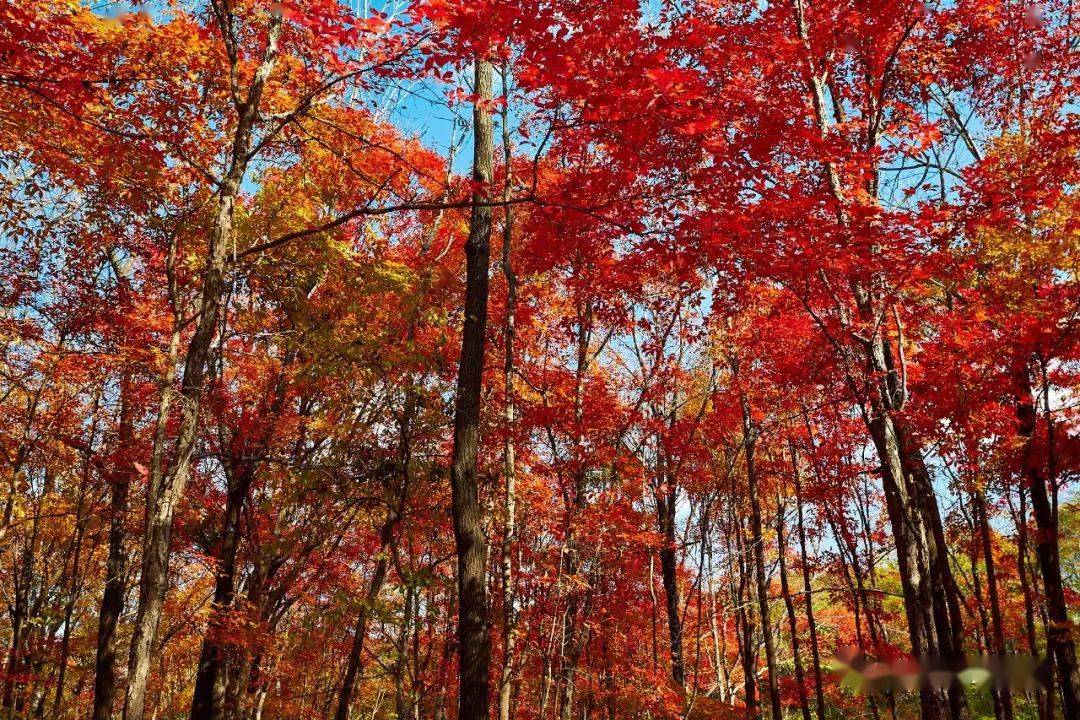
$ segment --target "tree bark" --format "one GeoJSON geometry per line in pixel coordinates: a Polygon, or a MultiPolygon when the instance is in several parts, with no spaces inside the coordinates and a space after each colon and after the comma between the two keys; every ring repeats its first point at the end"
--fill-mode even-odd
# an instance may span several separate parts
{"type": "Polygon", "coordinates": [[[736,541],[736,554],[738,558],[738,586],[734,594],[737,610],[736,621],[739,632],[741,661],[744,677],[744,705],[748,717],[757,717],[759,704],[757,689],[756,664],[755,660],[753,612],[751,598],[749,569],[746,555],[747,551],[742,518],[736,513],[733,502],[731,519],[736,541]]]}
{"type": "MultiPolygon", "coordinates": [[[[504,356],[503,379],[505,399],[504,480],[504,522],[501,558],[504,649],[499,681],[499,720],[510,720],[513,684],[516,667],[517,639],[517,622],[516,593],[513,562],[513,550],[516,537],[516,468],[514,435],[516,420],[515,391],[514,387],[517,280],[511,261],[513,226],[513,209],[508,203],[504,209],[503,223],[502,270],[507,286],[506,315],[504,333],[504,356]]],[[[513,179],[508,104],[503,104],[501,122],[505,176],[502,200],[509,201],[513,179]]],[[[509,69],[504,62],[501,75],[503,97],[509,98],[509,69]]]]}
{"type": "MultiPolygon", "coordinates": [[[[155,476],[153,467],[148,485],[139,599],[129,658],[127,695],[125,699],[124,720],[143,720],[149,672],[167,587],[173,515],[188,480],[197,433],[201,398],[212,342],[218,327],[224,294],[227,255],[233,241],[235,203],[250,160],[254,128],[266,82],[277,60],[282,18],[276,11],[270,19],[266,49],[249,87],[245,101],[237,104],[238,116],[227,173],[221,181],[208,242],[208,256],[202,275],[202,290],[196,309],[197,322],[186,352],[180,391],[181,406],[179,428],[173,449],[170,471],[155,476]]],[[[154,451],[160,458],[160,447],[154,451]]]]}
{"type": "MultiPolygon", "coordinates": [[[[975,519],[978,525],[988,590],[991,619],[992,641],[990,645],[993,652],[1002,657],[1006,651],[1001,604],[996,565],[993,552],[993,545],[986,498],[982,490],[978,488],[973,495],[973,504],[975,519]]],[[[994,689],[995,702],[999,707],[1004,720],[1012,720],[1014,715],[1011,694],[1007,686],[994,689]]]]}
{"type": "MultiPolygon", "coordinates": [[[[479,439],[479,421],[487,314],[489,247],[492,224],[492,208],[475,203],[471,213],[466,250],[466,272],[465,315],[457,386],[451,476],[454,530],[457,554],[459,673],[459,720],[487,720],[489,701],[490,638],[488,632],[488,605],[485,561],[486,553],[481,507],[478,498],[477,458],[479,439]]],[[[478,99],[474,107],[474,146],[473,179],[478,187],[473,196],[476,203],[486,201],[493,174],[493,126],[489,106],[492,99],[492,66],[485,60],[477,59],[474,71],[475,89],[478,99]]]]}
{"type": "Polygon", "coordinates": [[[123,609],[126,588],[127,556],[124,546],[126,535],[125,527],[129,506],[130,487],[135,469],[131,460],[134,437],[134,409],[131,397],[131,375],[129,371],[122,378],[120,392],[120,414],[117,437],[117,450],[107,478],[110,490],[110,526],[105,585],[99,611],[97,647],[95,661],[93,720],[111,720],[116,702],[117,664],[117,628],[123,609]]]}
{"type": "MultiPolygon", "coordinates": [[[[913,654],[938,657],[948,665],[962,658],[963,627],[956,585],[949,566],[942,525],[931,478],[927,470],[920,447],[901,412],[907,396],[905,371],[880,329],[881,301],[875,295],[876,268],[872,268],[870,283],[855,277],[847,278],[861,324],[868,329],[868,337],[859,336],[849,324],[845,307],[838,308],[849,337],[836,343],[846,363],[860,356],[864,371],[873,377],[868,398],[848,379],[863,407],[864,419],[880,459],[887,509],[895,541],[913,654]]],[[[803,0],[793,0],[797,37],[804,47],[805,82],[820,136],[829,136],[824,80],[813,55],[803,0]]],[[[953,719],[966,720],[968,714],[965,695],[955,681],[945,693],[924,687],[919,695],[923,720],[953,719]]],[[[853,227],[843,180],[832,160],[823,163],[826,184],[836,202],[837,223],[848,231],[853,227]]],[[[876,172],[861,190],[873,199],[877,197],[876,172]]],[[[868,148],[876,145],[878,139],[874,131],[868,128],[868,148]]]]}
{"type": "Polygon", "coordinates": [[[681,688],[685,686],[685,669],[683,653],[683,633],[681,613],[681,601],[677,578],[678,561],[676,554],[675,520],[676,506],[676,490],[675,481],[669,477],[666,468],[666,462],[661,462],[661,476],[659,486],[654,488],[654,495],[658,525],[664,543],[659,551],[662,579],[665,592],[665,605],[668,623],[671,675],[676,684],[681,688]]]}
{"type": "Polygon", "coordinates": [[[755,455],[757,429],[753,423],[748,402],[744,396],[742,400],[743,428],[746,439],[745,447],[749,502],[751,506],[750,522],[752,550],[756,582],[757,599],[767,666],[771,715],[773,720],[782,720],[782,710],[778,685],[778,676],[775,647],[770,619],[768,589],[764,558],[764,543],[762,531],[762,515],[755,455]]]}
{"type": "Polygon", "coordinates": [[[360,609],[354,629],[354,634],[335,713],[335,720],[348,720],[358,679],[363,667],[363,654],[370,613],[385,581],[389,566],[389,558],[388,553],[394,530],[397,523],[397,514],[395,513],[383,523],[380,535],[380,547],[379,556],[363,603],[360,609]]]}
{"type": "Polygon", "coordinates": [[[800,654],[800,646],[796,614],[793,599],[790,591],[785,557],[786,551],[784,507],[778,494],[776,530],[779,553],[779,570],[782,594],[784,598],[788,619],[792,650],[794,668],[801,713],[804,720],[811,720],[808,701],[806,692],[804,671],[800,654]]]}
{"type": "MultiPolygon", "coordinates": [[[[871,337],[863,342],[865,369],[877,377],[864,407],[864,418],[881,463],[882,482],[888,515],[893,531],[913,653],[928,661],[944,663],[950,671],[963,655],[963,629],[958,590],[950,568],[943,527],[931,478],[919,447],[902,413],[907,394],[901,375],[897,370],[891,343],[876,330],[871,337]]],[[[965,693],[956,681],[943,692],[924,685],[919,695],[923,720],[951,717],[964,720],[968,717],[965,693]]],[[[851,284],[861,319],[866,323],[877,314],[875,298],[868,288],[858,283],[851,284]]]]}
{"type": "Polygon", "coordinates": [[[1017,361],[1014,371],[1014,389],[1018,429],[1017,433],[1023,442],[1022,459],[1023,476],[1031,498],[1032,512],[1036,527],[1035,550],[1043,582],[1047,616],[1047,647],[1057,666],[1057,671],[1066,718],[1080,717],[1080,672],[1077,665],[1076,650],[1064,594],[1064,584],[1061,572],[1057,524],[1047,486],[1054,479],[1047,477],[1046,468],[1035,448],[1036,410],[1027,361],[1017,361]]]}
{"type": "Polygon", "coordinates": [[[807,550],[802,492],[800,475],[797,466],[793,474],[797,515],[797,527],[799,539],[801,566],[805,607],[810,636],[811,651],[815,686],[816,720],[825,720],[825,707],[823,695],[819,642],[813,611],[812,592],[807,550]]]}

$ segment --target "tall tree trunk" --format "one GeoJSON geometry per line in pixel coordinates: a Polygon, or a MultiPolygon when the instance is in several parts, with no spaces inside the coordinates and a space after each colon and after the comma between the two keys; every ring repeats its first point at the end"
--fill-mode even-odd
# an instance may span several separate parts
{"type": "MultiPolygon", "coordinates": [[[[514,435],[516,420],[515,391],[514,387],[517,280],[511,261],[513,226],[513,208],[507,203],[504,208],[501,268],[507,285],[503,379],[505,399],[504,480],[504,522],[501,558],[504,649],[499,681],[499,720],[510,720],[517,648],[517,618],[515,581],[513,569],[513,550],[516,537],[516,468],[514,435]]],[[[504,103],[501,118],[505,178],[503,190],[503,199],[506,203],[510,198],[513,180],[508,104],[504,103]]],[[[505,62],[502,67],[502,93],[505,99],[509,97],[509,69],[505,62]]]]}
{"type": "Polygon", "coordinates": [[[782,593],[786,607],[790,634],[794,668],[801,713],[804,720],[811,720],[808,700],[806,692],[804,671],[800,654],[800,645],[796,613],[789,585],[785,555],[787,550],[785,538],[785,528],[784,507],[779,494],[777,500],[777,517],[776,524],[777,542],[779,550],[779,570],[782,593]]]}
{"type": "Polygon", "coordinates": [[[403,604],[402,618],[396,642],[396,656],[392,671],[396,717],[400,720],[406,720],[409,713],[409,700],[405,688],[405,679],[408,657],[408,645],[412,630],[412,621],[413,605],[417,600],[417,589],[414,583],[409,582],[406,586],[403,604]]]}
{"type": "MultiPolygon", "coordinates": [[[[585,615],[584,607],[586,600],[579,588],[571,588],[562,622],[560,642],[560,653],[561,663],[558,687],[558,711],[560,720],[571,720],[575,695],[576,673],[586,632],[580,625],[579,618],[585,615]]],[[[575,577],[580,569],[576,545],[571,537],[566,547],[563,571],[565,577],[575,577]]],[[[583,507],[584,499],[583,479],[579,478],[579,490],[576,495],[574,505],[575,511],[583,507]]]]}
{"type": "Polygon", "coordinates": [[[485,560],[486,553],[481,508],[478,498],[477,457],[479,438],[479,421],[486,324],[487,318],[489,245],[492,226],[492,208],[478,203],[487,201],[493,173],[493,127],[489,106],[492,99],[493,68],[486,60],[476,59],[474,73],[474,85],[478,100],[474,107],[474,146],[473,179],[477,184],[466,243],[466,273],[465,316],[457,386],[451,476],[454,530],[457,554],[459,671],[459,720],[488,720],[490,640],[488,632],[488,605],[485,560]]]}
{"type": "MultiPolygon", "coordinates": [[[[972,500],[975,518],[978,527],[987,581],[991,619],[992,641],[990,646],[993,653],[1003,657],[1006,650],[1000,597],[986,497],[981,489],[975,489],[972,500]]],[[[999,706],[1004,720],[1012,720],[1014,715],[1011,694],[1007,686],[994,687],[995,704],[999,706]]]]}
{"type": "MultiPolygon", "coordinates": [[[[179,427],[172,454],[170,471],[162,473],[160,467],[152,469],[147,491],[146,518],[138,605],[129,658],[127,695],[125,699],[124,720],[143,720],[149,672],[168,583],[168,569],[174,511],[187,483],[197,434],[201,398],[213,338],[218,327],[224,296],[227,253],[233,242],[235,202],[249,164],[254,130],[266,82],[277,60],[282,20],[280,12],[271,14],[263,59],[253,76],[245,101],[237,104],[237,122],[228,169],[220,184],[208,242],[208,256],[202,275],[202,291],[196,310],[197,322],[186,352],[180,391],[181,406],[179,427]]],[[[162,448],[156,447],[154,453],[160,457],[162,448]]]]}
{"type": "MultiPolygon", "coordinates": [[[[1016,544],[1016,559],[1019,579],[1024,607],[1024,626],[1028,652],[1033,656],[1038,655],[1038,647],[1035,624],[1035,602],[1031,579],[1029,575],[1029,559],[1027,527],[1027,496],[1022,486],[1018,490],[1018,508],[1014,508],[1011,498],[1011,493],[1006,492],[1005,497],[1017,531],[1016,544]]],[[[1045,703],[1040,700],[1045,691],[1040,689],[1036,693],[1036,705],[1038,709],[1039,720],[1046,720],[1045,703]]]]}
{"type": "MultiPolygon", "coordinates": [[[[577,464],[573,469],[572,496],[565,500],[567,507],[564,531],[564,544],[560,559],[560,579],[576,578],[582,566],[582,548],[575,531],[575,519],[580,517],[586,505],[586,459],[584,455],[584,411],[585,383],[591,363],[590,350],[594,317],[593,297],[589,296],[577,307],[577,324],[575,376],[573,398],[574,438],[572,460],[577,464]]],[[[589,602],[591,590],[586,581],[585,588],[571,584],[567,590],[567,605],[561,621],[560,646],[560,665],[557,702],[560,720],[571,720],[575,694],[576,673],[588,632],[578,620],[586,614],[585,609],[589,602]]],[[[575,258],[574,271],[578,272],[581,267],[581,255],[575,258]]]]}
{"type": "Polygon", "coordinates": [[[97,647],[95,661],[95,682],[92,720],[111,720],[116,702],[117,660],[117,628],[124,604],[127,557],[124,545],[126,536],[125,527],[129,506],[130,487],[135,470],[131,457],[134,438],[134,406],[131,396],[132,373],[127,372],[122,379],[120,390],[120,414],[117,437],[117,449],[107,477],[110,490],[110,526],[105,585],[99,611],[97,647]]]}
{"type": "Polygon", "coordinates": [[[219,555],[211,614],[205,634],[196,673],[190,716],[191,720],[223,720],[225,712],[226,668],[226,641],[221,635],[221,625],[234,602],[241,514],[256,471],[254,464],[240,459],[228,473],[230,479],[225,508],[225,523],[219,555]]]}
{"type": "Polygon", "coordinates": [[[10,627],[11,635],[4,684],[2,703],[7,719],[11,720],[25,707],[24,688],[25,682],[23,678],[29,665],[29,651],[27,647],[30,633],[30,592],[33,579],[33,568],[40,521],[40,512],[35,508],[29,537],[23,540],[23,547],[19,555],[19,565],[12,577],[14,599],[9,605],[10,627]]]}
{"type": "Polygon", "coordinates": [[[662,579],[665,592],[665,605],[668,623],[671,675],[676,684],[681,688],[685,686],[685,669],[683,653],[683,631],[681,613],[681,601],[677,578],[678,562],[676,554],[676,510],[677,490],[674,479],[670,477],[661,442],[658,437],[658,454],[661,458],[658,479],[654,488],[654,496],[659,531],[664,541],[659,551],[662,579]]]}
{"type": "Polygon", "coordinates": [[[770,618],[768,588],[764,557],[764,543],[762,531],[762,514],[755,454],[757,430],[753,422],[748,401],[742,397],[743,428],[745,439],[746,467],[748,486],[748,494],[751,507],[750,522],[752,553],[755,573],[757,598],[767,665],[771,715],[773,720],[781,720],[782,710],[778,685],[778,676],[775,647],[770,618]]]}
{"type": "Polygon", "coordinates": [[[385,581],[389,566],[389,548],[399,516],[395,513],[384,522],[380,535],[380,548],[377,562],[365,598],[358,614],[344,676],[338,698],[335,714],[335,720],[348,720],[357,682],[363,667],[363,653],[370,614],[385,581]]]}
{"type": "Polygon", "coordinates": [[[295,357],[296,350],[289,346],[284,354],[278,376],[270,393],[268,406],[260,408],[258,423],[254,437],[233,437],[229,456],[224,460],[228,486],[212,608],[197,667],[190,716],[191,720],[224,720],[226,711],[228,643],[220,631],[220,627],[234,606],[237,579],[242,515],[253,484],[269,452],[286,400],[289,368],[295,357]]]}
{"type": "MultiPolygon", "coordinates": [[[[917,445],[896,412],[902,390],[893,384],[892,351],[882,337],[878,336],[868,346],[868,366],[886,376],[870,401],[871,408],[867,423],[880,459],[887,510],[894,536],[913,652],[917,655],[940,657],[948,664],[962,657],[962,625],[956,584],[949,566],[943,528],[931,479],[917,445]]],[[[954,682],[943,692],[924,686],[919,695],[923,720],[952,717],[961,720],[967,717],[966,698],[958,683],[954,682]]]]}
{"type": "Polygon", "coordinates": [[[744,704],[748,717],[757,717],[759,702],[758,698],[754,640],[753,610],[751,599],[749,564],[747,560],[747,551],[742,517],[736,513],[733,504],[731,521],[736,539],[738,586],[734,596],[737,609],[736,619],[739,632],[741,661],[744,677],[744,704]]]}
{"type": "MultiPolygon", "coordinates": [[[[888,514],[893,531],[913,654],[938,656],[951,663],[962,657],[963,630],[958,591],[949,566],[941,520],[931,479],[919,445],[901,413],[908,394],[901,346],[899,364],[890,343],[881,332],[882,301],[875,294],[875,283],[852,277],[848,281],[861,324],[867,329],[868,336],[858,334],[847,316],[846,306],[839,308],[849,338],[836,342],[846,366],[860,356],[866,372],[874,378],[868,399],[849,377],[849,385],[862,400],[865,422],[880,459],[888,514]]],[[[831,132],[826,114],[825,80],[812,49],[803,0],[793,0],[797,37],[804,47],[804,77],[819,134],[825,139],[831,132]]],[[[920,694],[922,720],[967,719],[968,713],[964,692],[955,681],[944,693],[925,686],[920,694]]],[[[831,160],[823,162],[825,180],[836,203],[837,222],[841,227],[852,229],[847,192],[840,172],[831,160]]],[[[876,172],[862,192],[873,199],[877,197],[876,172]]],[[[867,146],[875,147],[878,139],[874,130],[868,129],[867,146]]]]}
{"type": "Polygon", "coordinates": [[[825,720],[825,709],[822,680],[819,643],[813,611],[813,602],[806,539],[803,501],[800,474],[793,449],[793,461],[796,465],[793,472],[797,517],[797,527],[799,539],[801,567],[806,616],[809,628],[812,660],[814,674],[816,711],[817,720],[825,720]]]}
{"type": "Polygon", "coordinates": [[[1043,582],[1047,616],[1047,650],[1055,661],[1066,718],[1080,717],[1080,672],[1077,665],[1076,650],[1064,595],[1064,584],[1061,572],[1057,524],[1047,486],[1054,479],[1047,477],[1046,468],[1035,448],[1036,410],[1027,361],[1017,361],[1014,371],[1014,388],[1019,437],[1023,440],[1022,471],[1031,499],[1033,516],[1038,533],[1036,537],[1035,548],[1043,582]]]}

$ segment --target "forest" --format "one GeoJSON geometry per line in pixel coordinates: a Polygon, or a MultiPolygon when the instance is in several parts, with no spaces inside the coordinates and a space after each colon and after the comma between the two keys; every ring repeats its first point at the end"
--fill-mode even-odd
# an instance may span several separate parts
{"type": "Polygon", "coordinates": [[[1080,720],[1080,4],[1066,0],[0,0],[0,720],[1080,720]]]}

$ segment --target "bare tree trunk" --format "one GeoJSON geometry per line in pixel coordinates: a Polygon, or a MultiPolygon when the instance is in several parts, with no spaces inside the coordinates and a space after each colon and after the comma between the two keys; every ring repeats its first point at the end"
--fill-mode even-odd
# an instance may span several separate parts
{"type": "Polygon", "coordinates": [[[233,438],[231,455],[224,460],[228,485],[222,535],[211,615],[204,638],[197,670],[190,714],[191,720],[225,720],[226,708],[228,646],[218,627],[234,606],[238,568],[237,561],[241,537],[241,519],[252,486],[270,450],[279,419],[284,409],[287,391],[288,370],[295,356],[295,348],[289,347],[285,352],[267,407],[260,408],[260,425],[252,438],[233,438]]]}
{"type": "MultiPolygon", "coordinates": [[[[888,514],[893,531],[913,654],[942,657],[948,663],[963,657],[963,629],[957,590],[949,565],[942,525],[933,486],[920,447],[901,412],[908,393],[901,345],[899,364],[890,343],[881,332],[882,301],[875,296],[875,283],[852,277],[847,278],[861,323],[870,330],[868,338],[857,333],[855,327],[844,327],[850,337],[836,342],[846,365],[858,355],[864,363],[863,370],[873,376],[869,398],[862,398],[864,419],[880,459],[888,514]]],[[[797,36],[804,49],[804,77],[818,130],[824,139],[830,132],[826,111],[825,77],[818,67],[810,43],[804,0],[793,0],[797,36]]],[[[962,689],[954,682],[944,693],[925,686],[919,695],[923,720],[945,719],[966,720],[969,714],[962,689]]],[[[838,225],[851,229],[847,192],[840,174],[832,161],[823,162],[827,185],[835,200],[838,225]]],[[[862,191],[875,199],[877,195],[876,174],[862,191]]],[[[878,138],[873,130],[868,130],[868,147],[875,146],[878,138]]],[[[841,316],[846,315],[846,308],[840,307],[841,316]]],[[[865,395],[853,387],[858,397],[865,395]]]]}
{"type": "Polygon", "coordinates": [[[784,506],[778,493],[777,502],[777,517],[776,524],[777,542],[779,550],[779,569],[781,588],[787,612],[791,642],[794,668],[801,713],[804,720],[811,720],[808,701],[806,692],[804,671],[800,655],[800,646],[796,614],[793,599],[790,591],[785,557],[786,553],[784,506]]]}
{"type": "Polygon", "coordinates": [[[662,579],[665,592],[665,605],[668,623],[671,667],[671,675],[676,684],[681,688],[685,686],[685,669],[683,653],[683,631],[681,613],[681,599],[677,579],[678,560],[676,554],[676,510],[677,490],[674,478],[669,476],[668,466],[658,437],[659,475],[653,490],[659,531],[664,540],[659,552],[662,579]]]}
{"type": "MultiPolygon", "coordinates": [[[[1006,650],[999,589],[986,498],[982,490],[976,490],[972,499],[975,518],[978,526],[987,581],[991,617],[992,643],[988,643],[993,653],[1003,657],[1006,650]]],[[[1012,720],[1014,715],[1011,694],[1007,686],[993,689],[995,704],[999,706],[1004,720],[1012,720]]]]}
{"type": "MultiPolygon", "coordinates": [[[[488,720],[490,640],[488,633],[488,606],[485,559],[486,554],[481,507],[478,500],[477,458],[479,439],[479,420],[487,312],[489,247],[492,223],[492,207],[475,204],[472,209],[466,251],[466,279],[465,316],[457,386],[451,475],[454,529],[458,563],[459,720],[488,720]]],[[[479,189],[473,194],[476,203],[486,200],[493,173],[493,129],[489,107],[492,97],[493,67],[485,60],[477,59],[474,72],[477,102],[474,108],[474,149],[473,178],[479,189]]]]}
{"type": "Polygon", "coordinates": [[[246,100],[237,106],[238,118],[228,170],[220,185],[209,237],[207,262],[202,274],[202,292],[196,309],[197,323],[187,349],[180,391],[181,405],[179,429],[173,449],[170,471],[162,473],[160,466],[152,469],[147,492],[146,517],[138,607],[129,658],[127,695],[125,699],[124,720],[143,720],[149,672],[168,583],[168,569],[174,511],[187,483],[196,439],[201,397],[212,341],[218,327],[224,296],[227,253],[232,244],[235,202],[250,160],[254,128],[265,84],[276,62],[282,21],[280,12],[271,15],[265,52],[248,89],[246,100]]]}
{"type": "Polygon", "coordinates": [[[124,604],[127,555],[124,547],[126,520],[129,508],[130,485],[134,475],[134,468],[130,455],[133,450],[134,432],[134,409],[131,397],[131,375],[128,371],[121,380],[120,395],[120,412],[115,459],[110,465],[107,478],[110,486],[110,529],[105,584],[99,612],[97,648],[95,662],[95,684],[92,720],[111,720],[116,699],[117,661],[117,628],[124,604]]]}
{"type": "MultiPolygon", "coordinates": [[[[1035,602],[1031,579],[1029,575],[1029,559],[1027,529],[1027,495],[1022,487],[1018,487],[1018,508],[1013,506],[1010,492],[1006,491],[1005,496],[1014,525],[1017,531],[1016,540],[1016,561],[1024,608],[1024,623],[1025,637],[1029,654],[1038,656],[1038,647],[1035,624],[1035,602]]],[[[1036,704],[1039,720],[1046,720],[1045,705],[1041,699],[1045,691],[1041,689],[1036,692],[1036,704]]]]}
{"type": "Polygon", "coordinates": [[[759,704],[757,692],[757,682],[753,638],[754,634],[753,613],[751,600],[750,581],[744,530],[741,516],[737,515],[733,506],[731,520],[736,540],[736,552],[738,559],[738,587],[733,596],[737,609],[737,624],[739,632],[741,661],[744,677],[744,703],[748,717],[756,717],[759,704]]]}
{"type": "Polygon", "coordinates": [[[778,675],[775,649],[769,610],[768,585],[765,568],[764,555],[764,542],[762,532],[762,515],[755,455],[757,429],[754,425],[747,400],[742,397],[743,428],[745,437],[746,468],[748,485],[748,493],[751,509],[750,522],[752,553],[755,568],[757,598],[767,665],[771,715],[773,720],[782,720],[782,710],[778,684],[778,675]]]}
{"type": "Polygon", "coordinates": [[[2,700],[6,717],[11,720],[26,707],[25,688],[25,679],[30,663],[29,641],[32,630],[31,619],[30,594],[33,581],[33,570],[40,527],[40,511],[36,506],[33,511],[33,519],[29,537],[24,539],[18,566],[12,577],[14,598],[9,605],[11,635],[2,700]]]}
{"type": "Polygon", "coordinates": [[[412,632],[412,611],[413,605],[417,600],[417,590],[415,584],[411,583],[406,584],[401,624],[396,641],[396,656],[392,673],[393,677],[396,717],[400,720],[406,720],[409,714],[408,709],[408,701],[405,690],[405,678],[408,656],[408,642],[412,632]]]}
{"type": "Polygon", "coordinates": [[[1032,503],[1032,514],[1038,531],[1035,547],[1043,582],[1047,616],[1047,639],[1048,653],[1053,656],[1057,669],[1066,719],[1080,717],[1080,676],[1064,592],[1064,584],[1061,572],[1057,524],[1047,486],[1053,479],[1048,477],[1035,449],[1036,411],[1027,362],[1017,362],[1014,374],[1018,435],[1023,441],[1022,468],[1032,503]]]}
{"type": "Polygon", "coordinates": [[[796,465],[793,473],[797,515],[797,528],[799,537],[801,568],[806,615],[809,628],[815,687],[816,716],[818,720],[825,720],[825,707],[823,695],[819,641],[813,612],[812,591],[807,550],[801,482],[800,475],[793,450],[793,461],[796,465]]]}
{"type": "MultiPolygon", "coordinates": [[[[505,503],[503,537],[501,551],[502,593],[504,636],[504,650],[499,682],[499,720],[510,720],[512,692],[516,665],[517,641],[517,619],[515,581],[513,570],[513,549],[516,536],[516,478],[514,433],[516,418],[514,379],[515,365],[515,319],[517,295],[517,279],[512,268],[511,255],[513,228],[513,211],[508,203],[504,209],[503,227],[502,270],[507,286],[503,379],[505,399],[504,482],[505,503]]],[[[513,178],[508,105],[504,103],[501,118],[505,178],[503,190],[503,201],[510,200],[513,178]]],[[[504,62],[501,75],[503,97],[509,98],[509,69],[504,62]]]]}
{"type": "Polygon", "coordinates": [[[370,613],[385,581],[389,566],[388,550],[398,518],[396,512],[392,517],[388,517],[381,530],[379,556],[354,628],[354,635],[350,651],[335,713],[335,720],[348,720],[357,682],[363,666],[363,653],[370,613]]]}
{"type": "MultiPolygon", "coordinates": [[[[590,296],[577,309],[577,341],[573,403],[574,409],[574,444],[577,466],[574,470],[572,497],[569,502],[560,572],[560,578],[572,578],[578,575],[582,565],[581,548],[574,530],[573,520],[580,516],[586,505],[586,476],[585,459],[581,453],[584,443],[583,427],[585,382],[590,366],[590,344],[593,327],[593,301],[590,296]]],[[[566,611],[562,619],[560,643],[560,656],[561,662],[557,700],[560,720],[570,720],[574,703],[576,674],[587,632],[579,623],[589,599],[590,588],[569,587],[566,611]]],[[[579,267],[576,260],[575,272],[579,267]]]]}
{"type": "MultiPolygon", "coordinates": [[[[895,540],[913,652],[917,655],[936,656],[950,662],[962,657],[962,627],[957,590],[948,561],[943,529],[931,480],[919,450],[903,425],[894,415],[892,408],[898,391],[886,380],[871,402],[872,408],[868,426],[882,464],[882,475],[888,513],[895,540]]],[[[967,718],[966,698],[955,681],[945,692],[936,691],[925,685],[920,694],[923,720],[951,717],[960,720],[967,718]]],[[[874,368],[885,368],[886,378],[895,376],[889,374],[891,351],[879,336],[869,347],[870,365],[874,368]]]]}

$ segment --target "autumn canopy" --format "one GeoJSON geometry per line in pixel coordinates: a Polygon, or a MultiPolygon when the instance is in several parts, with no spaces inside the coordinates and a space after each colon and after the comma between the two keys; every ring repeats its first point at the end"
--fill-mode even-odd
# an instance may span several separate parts
{"type": "Polygon", "coordinates": [[[1080,10],[1072,0],[285,0],[0,0],[0,720],[702,720],[714,718],[933,720],[1080,720],[1080,10]]]}

